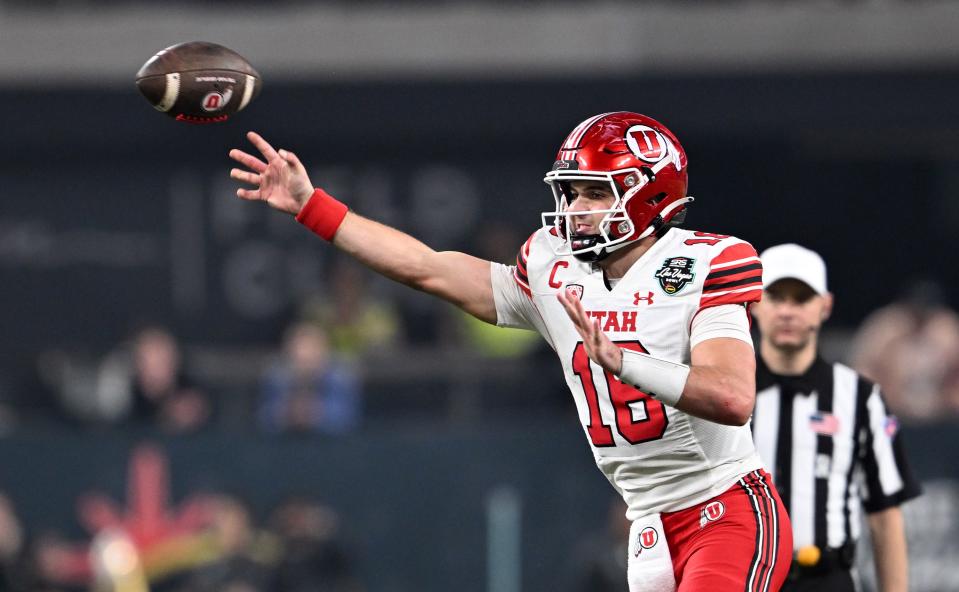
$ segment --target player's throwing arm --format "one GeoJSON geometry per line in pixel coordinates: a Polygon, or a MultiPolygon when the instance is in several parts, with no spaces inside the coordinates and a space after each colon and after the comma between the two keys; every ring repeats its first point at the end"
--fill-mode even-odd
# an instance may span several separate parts
{"type": "Polygon", "coordinates": [[[256,132],[249,132],[246,136],[261,154],[260,158],[238,149],[231,150],[229,156],[245,168],[233,168],[230,175],[233,179],[252,185],[253,189],[241,188],[236,191],[239,198],[252,201],[264,201],[274,209],[294,215],[298,221],[323,238],[377,272],[401,283],[447,300],[480,319],[492,323],[497,322],[490,278],[490,262],[460,252],[437,252],[412,236],[349,211],[347,206],[313,185],[303,164],[295,154],[283,149],[277,150],[256,132]]]}

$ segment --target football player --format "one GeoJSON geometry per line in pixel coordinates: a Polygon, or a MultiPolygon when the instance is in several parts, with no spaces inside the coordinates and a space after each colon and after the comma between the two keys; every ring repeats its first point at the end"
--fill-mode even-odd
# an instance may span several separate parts
{"type": "Polygon", "coordinates": [[[752,245],[734,237],[679,229],[692,198],[687,195],[687,157],[676,137],[661,123],[637,113],[617,112],[593,116],[579,124],[565,140],[545,181],[551,187],[556,207],[543,214],[543,224],[520,248],[514,267],[455,252],[437,252],[411,236],[357,214],[313,184],[300,160],[290,151],[278,150],[252,131],[247,135],[262,157],[234,149],[229,155],[245,168],[233,168],[231,177],[254,186],[236,191],[242,199],[266,201],[379,273],[448,301],[486,322],[538,331],[559,356],[596,464],[626,501],[631,525],[627,577],[631,591],[778,590],[789,568],[792,543],[788,516],[754,448],[748,424],[755,400],[755,362],[746,307],[762,296],[762,266],[752,245]]]}

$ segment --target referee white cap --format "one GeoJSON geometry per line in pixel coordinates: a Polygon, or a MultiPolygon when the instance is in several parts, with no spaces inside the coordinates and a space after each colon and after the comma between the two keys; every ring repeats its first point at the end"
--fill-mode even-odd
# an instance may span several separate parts
{"type": "Polygon", "coordinates": [[[765,288],[780,280],[790,278],[802,281],[819,294],[823,295],[827,293],[826,266],[821,256],[814,251],[793,243],[775,245],[765,250],[760,256],[763,267],[763,284],[765,288]]]}

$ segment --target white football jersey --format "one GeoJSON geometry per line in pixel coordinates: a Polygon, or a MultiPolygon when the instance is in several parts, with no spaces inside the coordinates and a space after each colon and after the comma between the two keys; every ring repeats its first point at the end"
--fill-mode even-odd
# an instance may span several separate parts
{"type": "Polygon", "coordinates": [[[727,426],[694,417],[661,403],[620,380],[589,360],[580,337],[555,294],[561,289],[577,292],[589,315],[599,319],[604,332],[621,346],[677,363],[690,364],[690,326],[697,312],[711,306],[759,301],[762,290],[762,266],[752,245],[737,238],[673,228],[660,238],[610,290],[599,267],[555,252],[564,240],[545,228],[534,233],[521,249],[515,266],[493,265],[492,278],[499,325],[537,330],[558,354],[596,463],[627,503],[631,521],[649,513],[684,509],[724,492],[742,475],[761,467],[748,426],[727,426]]]}

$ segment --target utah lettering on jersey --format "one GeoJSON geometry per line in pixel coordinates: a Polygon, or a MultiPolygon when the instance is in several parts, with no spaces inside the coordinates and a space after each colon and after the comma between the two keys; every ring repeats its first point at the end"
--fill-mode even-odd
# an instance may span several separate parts
{"type": "Polygon", "coordinates": [[[628,331],[635,332],[637,328],[636,322],[638,311],[598,310],[586,310],[587,315],[600,321],[600,326],[604,332],[623,332],[628,331]]]}

